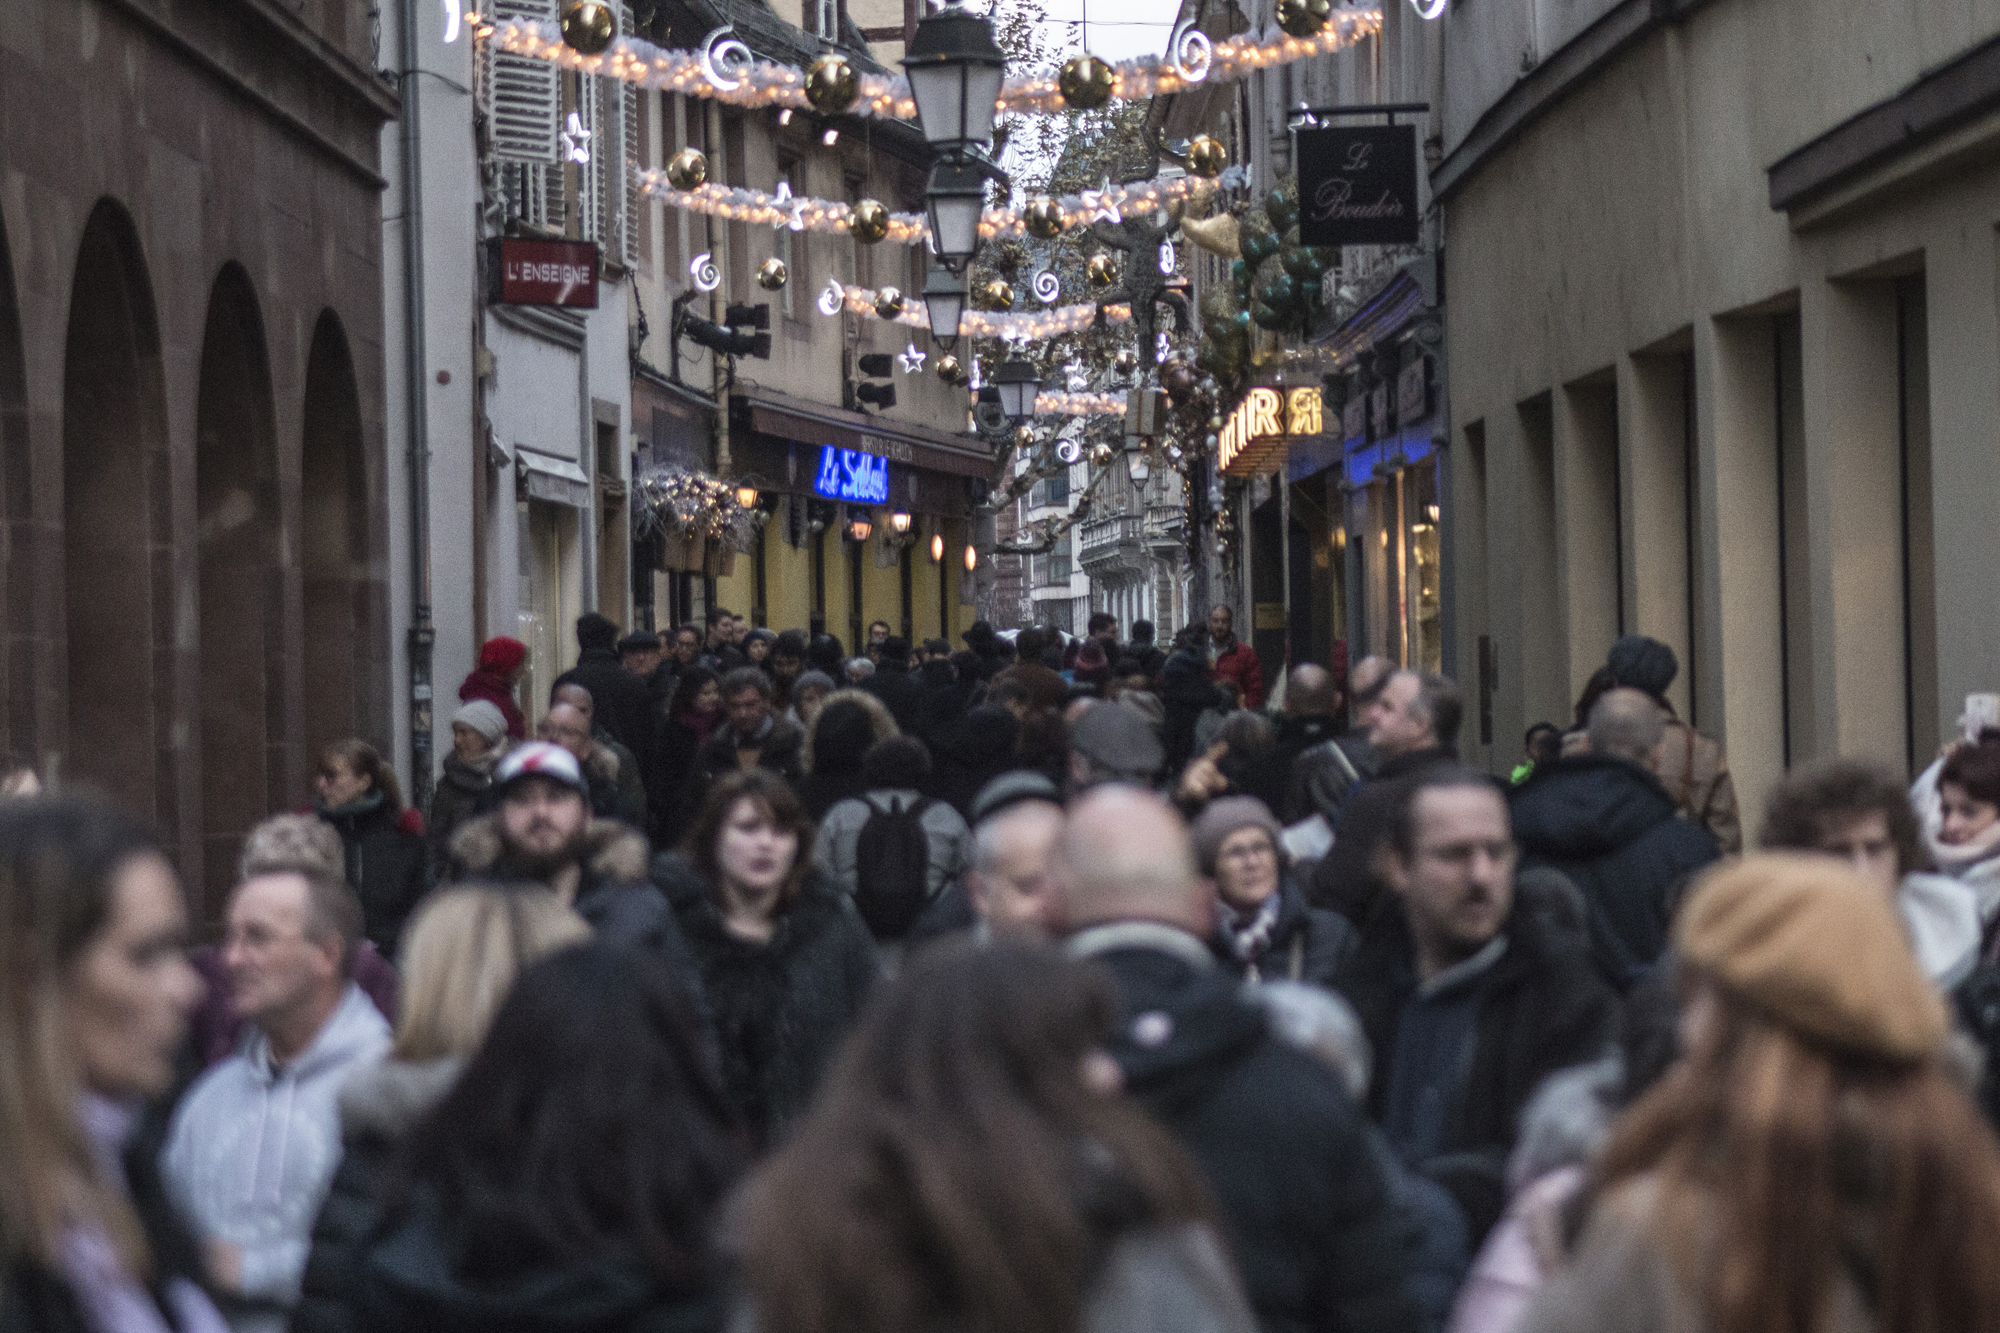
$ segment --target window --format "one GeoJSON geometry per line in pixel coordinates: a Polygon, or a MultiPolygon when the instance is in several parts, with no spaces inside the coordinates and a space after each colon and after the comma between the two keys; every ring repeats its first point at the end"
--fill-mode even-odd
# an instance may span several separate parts
{"type": "Polygon", "coordinates": [[[1067,503],[1070,492],[1070,481],[1067,469],[1036,483],[1031,493],[1030,507],[1067,503]]]}
{"type": "Polygon", "coordinates": [[[1067,584],[1071,577],[1072,553],[1072,533],[1065,531],[1056,541],[1054,546],[1044,559],[1044,577],[1042,581],[1045,585],[1067,584]]]}
{"type": "MultiPolygon", "coordinates": [[[[795,295],[799,284],[804,281],[804,234],[782,226],[774,232],[773,255],[786,266],[789,278],[776,297],[780,312],[786,318],[796,318],[795,295]]],[[[796,163],[780,160],[778,170],[778,176],[788,182],[795,198],[805,194],[802,177],[796,163]]]]}

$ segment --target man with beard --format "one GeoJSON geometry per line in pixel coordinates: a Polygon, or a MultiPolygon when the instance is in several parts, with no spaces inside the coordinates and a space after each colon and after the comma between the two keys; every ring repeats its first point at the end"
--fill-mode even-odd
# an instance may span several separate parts
{"type": "Polygon", "coordinates": [[[455,878],[545,885],[589,922],[599,938],[655,948],[694,994],[699,994],[699,979],[666,897],[648,878],[649,847],[643,835],[621,823],[591,817],[589,786],[574,756],[561,746],[537,741],[520,746],[505,757],[495,770],[496,807],[492,813],[465,823],[450,841],[455,878]]]}

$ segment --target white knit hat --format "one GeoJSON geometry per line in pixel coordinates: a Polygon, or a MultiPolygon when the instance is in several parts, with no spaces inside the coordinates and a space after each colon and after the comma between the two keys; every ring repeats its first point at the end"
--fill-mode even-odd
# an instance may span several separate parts
{"type": "Polygon", "coordinates": [[[465,704],[452,715],[451,721],[453,725],[463,724],[478,732],[490,743],[498,743],[507,733],[507,720],[497,705],[486,699],[476,699],[465,704]]]}

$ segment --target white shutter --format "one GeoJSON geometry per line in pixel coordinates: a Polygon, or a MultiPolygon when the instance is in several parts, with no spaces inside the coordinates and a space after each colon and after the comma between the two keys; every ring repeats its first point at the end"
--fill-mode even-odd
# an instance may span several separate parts
{"type": "MultiPolygon", "coordinates": [[[[639,235],[642,212],[647,203],[635,183],[635,168],[640,165],[640,118],[642,111],[638,86],[630,82],[620,80],[614,87],[619,109],[617,153],[608,156],[606,171],[616,173],[609,177],[610,194],[617,204],[617,232],[619,252],[626,268],[636,269],[640,254],[639,235]]],[[[629,36],[638,36],[635,14],[627,4],[621,10],[622,31],[629,36]]]]}
{"type": "MultiPolygon", "coordinates": [[[[479,90],[487,119],[492,156],[503,161],[543,163],[557,161],[560,118],[559,69],[551,63],[487,49],[481,65],[479,90]]],[[[517,20],[556,21],[558,0],[493,0],[490,12],[497,21],[517,20]]]]}
{"type": "Polygon", "coordinates": [[[603,86],[607,81],[596,76],[578,75],[576,91],[576,107],[582,128],[587,132],[590,162],[577,164],[579,238],[604,244],[610,241],[607,211],[606,175],[613,161],[623,157],[607,126],[613,118],[604,114],[608,95],[613,91],[603,86]]]}

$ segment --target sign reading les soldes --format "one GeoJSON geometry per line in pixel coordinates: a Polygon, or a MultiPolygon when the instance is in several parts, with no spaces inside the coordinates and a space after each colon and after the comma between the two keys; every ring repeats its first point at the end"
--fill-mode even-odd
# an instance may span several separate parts
{"type": "Polygon", "coordinates": [[[1420,217],[1417,186],[1417,131],[1415,125],[1305,128],[1296,131],[1300,204],[1300,242],[1307,245],[1414,244],[1419,240],[1420,217]]]}
{"type": "Polygon", "coordinates": [[[595,309],[598,305],[599,249],[595,243],[496,237],[489,245],[489,298],[493,303],[595,309]]]}
{"type": "Polygon", "coordinates": [[[822,448],[819,469],[814,488],[816,494],[828,499],[864,503],[886,503],[888,491],[888,462],[884,458],[855,450],[827,446],[822,448]]]}

